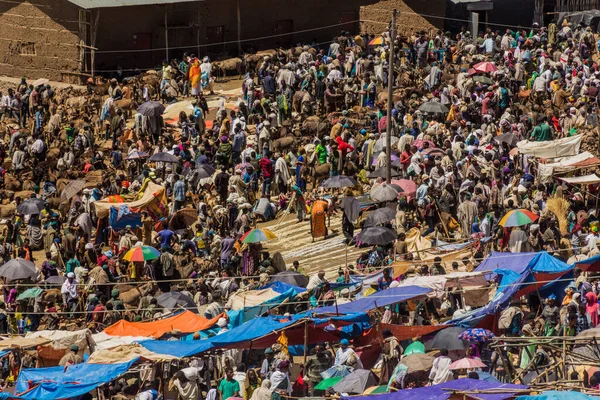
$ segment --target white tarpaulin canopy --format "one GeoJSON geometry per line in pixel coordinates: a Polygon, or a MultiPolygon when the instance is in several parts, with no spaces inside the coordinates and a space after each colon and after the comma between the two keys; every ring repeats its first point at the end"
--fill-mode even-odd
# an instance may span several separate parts
{"type": "Polygon", "coordinates": [[[280,295],[281,294],[270,288],[266,289],[258,290],[252,290],[245,292],[236,293],[231,296],[227,304],[227,306],[233,310],[238,310],[242,309],[246,307],[252,307],[257,306],[280,295]]]}
{"type": "Polygon", "coordinates": [[[551,158],[571,156],[579,153],[581,142],[583,138],[583,134],[551,141],[541,141],[543,142],[523,140],[517,143],[517,146],[519,153],[540,158],[551,158]]]}
{"type": "Polygon", "coordinates": [[[93,339],[96,344],[96,350],[103,350],[112,348],[118,346],[123,345],[127,345],[132,344],[136,342],[151,340],[152,339],[147,337],[141,336],[112,336],[107,334],[103,332],[100,332],[92,335],[93,339]]]}
{"type": "Polygon", "coordinates": [[[544,164],[540,163],[538,168],[540,183],[550,183],[552,180],[553,173],[567,172],[576,169],[578,164],[594,158],[593,154],[587,151],[583,152],[583,153],[572,156],[556,158],[549,163],[544,164]]]}
{"type": "Polygon", "coordinates": [[[428,297],[440,297],[446,289],[459,286],[463,287],[470,286],[468,287],[487,286],[487,281],[483,272],[454,272],[446,275],[428,276],[421,276],[408,278],[402,281],[402,283],[397,287],[410,286],[416,286],[433,289],[433,291],[428,294],[428,297]]]}
{"type": "Polygon", "coordinates": [[[589,185],[593,184],[600,183],[600,177],[599,177],[595,174],[592,174],[588,175],[576,177],[562,178],[557,178],[559,179],[570,184],[575,185],[589,185]]]}
{"type": "Polygon", "coordinates": [[[53,330],[45,330],[33,332],[28,332],[25,337],[32,339],[37,339],[39,338],[51,341],[52,348],[57,349],[67,349],[74,344],[78,345],[82,349],[86,349],[88,345],[92,346],[92,351],[95,344],[90,329],[84,329],[82,330],[73,331],[53,330]]]}
{"type": "Polygon", "coordinates": [[[141,198],[132,202],[116,203],[107,198],[99,200],[93,203],[96,211],[96,215],[100,218],[108,216],[111,207],[119,207],[127,205],[132,210],[145,207],[146,206],[156,199],[160,200],[164,195],[165,191],[165,187],[164,187],[151,182],[148,185],[141,198]]]}

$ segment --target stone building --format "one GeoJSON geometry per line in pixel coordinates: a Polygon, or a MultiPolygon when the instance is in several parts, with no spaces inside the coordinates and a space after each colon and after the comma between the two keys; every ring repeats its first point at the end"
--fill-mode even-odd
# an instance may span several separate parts
{"type": "Polygon", "coordinates": [[[1,48],[0,75],[26,76],[30,79],[44,77],[53,80],[77,83],[92,75],[113,73],[118,69],[147,69],[159,66],[163,59],[179,57],[185,52],[202,56],[208,54],[214,57],[227,57],[247,51],[292,45],[301,42],[321,43],[325,47],[341,30],[377,34],[387,29],[393,7],[401,11],[398,23],[401,32],[442,27],[444,19],[418,16],[421,14],[444,16],[445,0],[197,0],[0,0],[0,43],[1,48]]]}

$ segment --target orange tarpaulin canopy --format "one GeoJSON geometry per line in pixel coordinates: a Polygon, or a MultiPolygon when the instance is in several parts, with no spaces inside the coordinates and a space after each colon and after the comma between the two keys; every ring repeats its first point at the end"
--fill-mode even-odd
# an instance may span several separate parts
{"type": "Polygon", "coordinates": [[[105,329],[104,333],[114,336],[141,336],[159,338],[165,334],[174,330],[178,330],[182,333],[190,333],[207,329],[214,325],[223,314],[209,320],[190,311],[189,310],[169,318],[150,322],[130,322],[121,320],[105,329]]]}

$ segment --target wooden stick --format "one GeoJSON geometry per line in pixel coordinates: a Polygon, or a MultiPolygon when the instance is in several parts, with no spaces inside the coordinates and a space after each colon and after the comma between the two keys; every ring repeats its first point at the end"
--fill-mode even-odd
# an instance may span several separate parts
{"type": "Polygon", "coordinates": [[[307,351],[308,343],[308,320],[307,320],[304,327],[304,358],[303,363],[305,369],[306,367],[307,361],[307,357],[308,349],[307,351]]]}

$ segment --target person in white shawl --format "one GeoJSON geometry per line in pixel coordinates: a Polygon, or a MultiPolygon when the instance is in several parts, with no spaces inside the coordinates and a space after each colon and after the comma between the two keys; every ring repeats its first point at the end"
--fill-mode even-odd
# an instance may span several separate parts
{"type": "Polygon", "coordinates": [[[276,160],[274,169],[275,175],[275,183],[280,193],[287,193],[288,184],[290,177],[289,169],[284,157],[278,153],[276,155],[276,160]]]}
{"type": "Polygon", "coordinates": [[[273,391],[277,390],[286,392],[289,396],[292,392],[292,385],[290,380],[288,371],[289,367],[289,361],[283,360],[278,364],[275,372],[271,376],[271,390],[273,391]]]}
{"type": "Polygon", "coordinates": [[[335,354],[335,361],[334,365],[346,365],[352,367],[356,369],[363,369],[363,365],[361,361],[356,353],[353,349],[349,347],[349,343],[348,339],[343,338],[340,342],[340,346],[337,350],[335,354]]]}
{"type": "Polygon", "coordinates": [[[254,390],[254,391],[250,399],[251,400],[271,400],[272,393],[271,386],[271,381],[268,379],[264,379],[266,380],[263,380],[260,387],[254,390]]]}
{"type": "Polygon", "coordinates": [[[448,356],[448,350],[444,348],[440,350],[440,355],[433,362],[432,368],[429,375],[429,379],[433,385],[435,385],[449,381],[454,380],[453,372],[448,368],[452,364],[452,360],[448,356]]]}
{"type": "Polygon", "coordinates": [[[528,238],[526,233],[519,227],[514,227],[510,235],[509,240],[509,249],[511,253],[518,253],[524,250],[523,244],[527,243],[528,238]]]}

